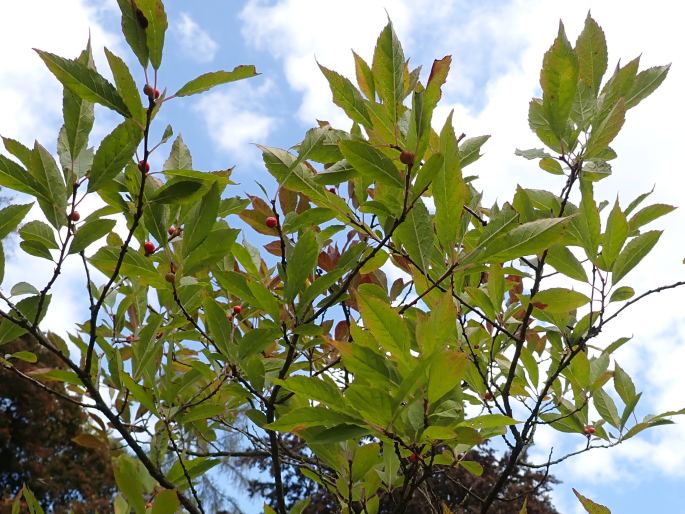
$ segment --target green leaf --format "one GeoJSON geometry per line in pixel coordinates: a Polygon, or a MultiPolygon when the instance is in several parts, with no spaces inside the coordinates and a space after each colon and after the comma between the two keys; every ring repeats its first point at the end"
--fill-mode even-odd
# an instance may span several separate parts
{"type": "Polygon", "coordinates": [[[34,203],[29,204],[11,205],[0,210],[0,239],[3,239],[18,226],[25,217],[34,203]]]}
{"type": "Polygon", "coordinates": [[[23,241],[19,243],[23,251],[30,255],[31,255],[49,260],[53,260],[52,256],[48,248],[41,243],[37,241],[23,241]]]}
{"type": "Polygon", "coordinates": [[[658,88],[665,79],[670,69],[670,65],[660,66],[649,68],[637,74],[630,90],[626,97],[626,109],[634,107],[658,88]]]}
{"type": "Polygon", "coordinates": [[[227,350],[232,339],[231,330],[231,326],[228,321],[226,310],[219,305],[214,299],[208,298],[204,303],[204,307],[208,329],[209,333],[213,340],[220,350],[225,351],[227,350]]]}
{"type": "Polygon", "coordinates": [[[454,351],[445,351],[438,354],[438,356],[432,363],[428,379],[428,386],[427,397],[429,402],[433,403],[460,384],[464,376],[468,362],[468,357],[466,353],[454,351]]]}
{"type": "Polygon", "coordinates": [[[485,429],[502,427],[516,424],[519,422],[508,416],[500,414],[484,414],[461,422],[457,426],[464,426],[480,430],[485,429]]]}
{"type": "Polygon", "coordinates": [[[434,251],[434,237],[430,215],[424,203],[419,199],[414,205],[407,215],[405,221],[396,229],[395,233],[396,237],[406,249],[412,259],[420,264],[423,272],[427,272],[430,268],[432,255],[434,251]]]}
{"type": "Polygon", "coordinates": [[[177,180],[170,180],[158,189],[151,202],[162,204],[184,203],[192,199],[193,197],[203,186],[202,182],[195,180],[186,180],[181,179],[177,180]]]}
{"type": "Polygon", "coordinates": [[[273,382],[282,386],[286,389],[295,393],[304,398],[319,402],[325,405],[336,407],[342,407],[342,396],[339,388],[331,380],[323,380],[318,378],[296,375],[290,377],[285,381],[274,379],[273,382]]]}
{"type": "Polygon", "coordinates": [[[152,508],[151,514],[169,514],[177,512],[181,508],[176,489],[164,489],[156,494],[152,508]]]}
{"type": "Polygon", "coordinates": [[[283,432],[298,431],[303,428],[308,428],[316,426],[333,426],[356,421],[354,417],[319,406],[315,407],[301,407],[288,412],[278,417],[276,421],[269,424],[266,428],[283,432]]]}
{"type": "Polygon", "coordinates": [[[614,386],[618,394],[624,403],[624,404],[629,405],[634,399],[637,393],[631,377],[615,362],[614,373],[614,386]]]}
{"type": "Polygon", "coordinates": [[[19,282],[13,286],[10,292],[12,296],[20,296],[28,294],[35,295],[39,294],[39,291],[32,285],[26,282],[19,282]]]}
{"type": "Polygon", "coordinates": [[[623,98],[620,98],[606,117],[602,119],[598,126],[593,126],[590,136],[587,143],[584,156],[588,158],[596,157],[607,148],[619,132],[623,125],[625,120],[626,104],[623,98]]]}
{"type": "Polygon", "coordinates": [[[355,71],[358,85],[361,90],[368,99],[375,102],[375,85],[371,69],[367,63],[356,53],[352,51],[355,64],[355,71]]]}
{"type": "Polygon", "coordinates": [[[174,96],[181,97],[201,93],[219,85],[257,76],[256,68],[252,65],[239,65],[229,72],[224,70],[206,73],[188,82],[177,91],[174,96]]]}
{"type": "Polygon", "coordinates": [[[20,351],[11,354],[11,358],[19,359],[25,362],[36,363],[38,359],[34,352],[27,351],[20,351]]]}
{"type": "Polygon", "coordinates": [[[566,36],[563,24],[560,21],[558,35],[550,49],[544,54],[543,65],[540,76],[540,82],[543,93],[543,111],[553,133],[560,139],[564,139],[568,129],[568,120],[575,98],[579,69],[578,61],[574,51],[566,36]]]}
{"type": "Polygon", "coordinates": [[[122,14],[122,19],[121,23],[122,31],[127,42],[139,61],[142,67],[146,69],[149,59],[149,55],[147,46],[145,29],[148,24],[147,20],[134,1],[128,0],[116,0],[119,6],[122,14]]]}
{"type": "Polygon", "coordinates": [[[165,33],[168,26],[167,18],[162,0],[135,0],[135,3],[147,22],[145,27],[146,43],[150,62],[155,70],[159,69],[161,64],[165,33]]]}
{"type": "Polygon", "coordinates": [[[143,135],[139,127],[127,119],[116,127],[111,133],[104,137],[94,156],[88,183],[88,192],[96,191],[116,177],[132,159],[143,135]]]}
{"type": "Polygon", "coordinates": [[[617,199],[609,215],[605,232],[603,236],[602,251],[602,260],[607,270],[611,268],[614,262],[624,245],[628,235],[629,229],[629,225],[617,199]]]}
{"type": "Polygon", "coordinates": [[[91,244],[110,233],[116,224],[115,220],[99,218],[94,218],[86,221],[77,231],[69,249],[69,254],[74,254],[86,249],[91,244]]]}
{"type": "Polygon", "coordinates": [[[608,54],[606,41],[604,33],[600,27],[588,12],[583,30],[577,39],[575,51],[578,59],[578,79],[589,87],[596,98],[603,76],[606,71],[608,62],[608,54]]]}
{"type": "Polygon", "coordinates": [[[614,302],[624,301],[629,299],[634,296],[635,293],[633,288],[627,286],[623,286],[616,289],[612,294],[609,301],[614,302]]]}
{"type": "Polygon", "coordinates": [[[163,168],[165,170],[192,170],[192,158],[190,152],[181,135],[179,134],[174,141],[169,156],[165,162],[163,168]]]}
{"type": "Polygon", "coordinates": [[[362,141],[345,140],[340,142],[340,149],[348,163],[352,165],[357,171],[369,179],[402,188],[403,184],[400,173],[392,160],[379,150],[369,144],[369,143],[362,141]]]}
{"type": "Polygon", "coordinates": [[[480,150],[483,145],[491,137],[488,135],[479,136],[465,139],[460,145],[460,166],[463,168],[476,161],[481,157],[480,150]]]}
{"type": "Polygon", "coordinates": [[[529,255],[540,253],[551,246],[560,238],[567,226],[569,218],[554,218],[542,219],[522,224],[490,242],[477,254],[476,262],[502,262],[529,255]]]}
{"type": "Polygon", "coordinates": [[[546,262],[556,269],[558,271],[569,277],[582,282],[587,282],[588,278],[586,272],[578,258],[572,253],[570,249],[560,244],[558,244],[553,246],[548,250],[546,262]]]}
{"type": "Polygon", "coordinates": [[[616,428],[620,428],[620,418],[615,404],[612,398],[602,389],[597,389],[593,395],[594,404],[598,412],[602,418],[616,428]]]}
{"type": "Polygon", "coordinates": [[[628,223],[630,231],[632,232],[664,215],[669,213],[676,209],[676,207],[665,204],[654,204],[643,208],[632,216],[628,223]]]}
{"type": "MultiPolygon", "coordinates": [[[[69,156],[70,163],[69,168],[73,167],[73,163],[87,146],[88,138],[94,123],[94,106],[92,102],[85,100],[65,86],[63,94],[63,106],[64,128],[69,156]]],[[[78,57],[78,62],[87,66],[91,57],[90,40],[87,49],[78,57]]]]}
{"type": "Polygon", "coordinates": [[[42,195],[37,198],[41,209],[52,226],[56,228],[60,228],[66,224],[67,191],[62,175],[52,155],[42,146],[36,141],[32,153],[31,165],[28,170],[34,179],[42,195]]]}
{"type": "MultiPolygon", "coordinates": [[[[136,251],[129,249],[124,259],[120,270],[120,274],[132,278],[141,280],[156,287],[165,288],[168,286],[161,274],[156,270],[149,259],[136,251]]],[[[121,249],[118,247],[107,246],[99,249],[89,260],[93,266],[106,275],[111,276],[114,271],[119,255],[121,249]]]]}
{"type": "Polygon", "coordinates": [[[127,501],[133,508],[137,514],[145,514],[145,504],[143,482],[139,476],[140,470],[133,458],[123,454],[113,459],[113,467],[114,475],[118,488],[123,494],[127,501]]]}
{"type": "Polygon", "coordinates": [[[515,155],[523,157],[529,160],[540,158],[544,158],[548,157],[551,158],[551,155],[545,152],[543,148],[536,148],[532,149],[523,150],[517,149],[515,151],[515,155]]]}
{"type": "Polygon", "coordinates": [[[184,228],[183,245],[183,255],[187,256],[202,243],[214,226],[217,218],[220,199],[220,192],[218,184],[215,182],[200,201],[190,210],[187,216],[184,228]]]}
{"type": "MultiPolygon", "coordinates": [[[[0,154],[0,186],[15,190],[16,191],[35,196],[41,196],[41,189],[32,176],[18,164],[4,156],[0,154]]],[[[29,159],[32,154],[29,150],[29,159]]],[[[30,159],[28,165],[30,168],[30,159]]]]}
{"type": "Polygon", "coordinates": [[[23,240],[30,241],[36,241],[40,243],[48,249],[58,249],[59,247],[55,239],[54,230],[48,225],[40,221],[34,220],[23,225],[19,232],[19,233],[23,240]]]}
{"type": "Polygon", "coordinates": [[[606,507],[602,505],[596,503],[580,494],[574,487],[573,489],[574,493],[581,503],[585,509],[588,514],[611,514],[610,510],[606,507]]]}
{"type": "Polygon", "coordinates": [[[550,157],[543,157],[539,162],[539,167],[545,171],[554,175],[565,175],[561,165],[558,160],[550,157]]]}
{"type": "Polygon", "coordinates": [[[463,206],[467,197],[467,188],[462,178],[459,150],[457,146],[457,141],[452,122],[452,111],[446,121],[440,134],[440,152],[443,157],[443,164],[436,173],[431,187],[436,209],[434,218],[437,237],[444,250],[451,251],[457,240],[463,206]]]}
{"type": "Polygon", "coordinates": [[[550,313],[567,313],[580,307],[590,302],[590,298],[579,292],[563,288],[551,288],[537,293],[530,299],[536,304],[543,304],[540,309],[550,313]]]}
{"type": "Polygon", "coordinates": [[[662,231],[650,231],[636,237],[629,242],[618,256],[612,268],[612,284],[615,284],[637,265],[651,250],[660,238],[662,231]]]}
{"type": "Polygon", "coordinates": [[[459,466],[465,469],[470,473],[475,476],[482,476],[484,469],[482,465],[476,461],[471,461],[459,460],[459,466]]]}
{"type": "Polygon", "coordinates": [[[408,355],[410,338],[408,330],[404,320],[400,316],[387,302],[371,294],[365,294],[366,287],[359,287],[358,301],[360,312],[364,321],[364,327],[368,329],[382,348],[398,359],[404,359],[408,355]]]}
{"type": "Polygon", "coordinates": [[[319,67],[327,80],[333,96],[333,102],[339,107],[354,121],[366,127],[371,127],[371,119],[364,99],[361,94],[349,79],[319,64],[319,67]]]}
{"type": "Polygon", "coordinates": [[[302,292],[307,278],[312,274],[317,262],[319,251],[319,247],[315,234],[312,230],[308,230],[300,236],[292,252],[288,257],[287,277],[284,290],[284,296],[287,301],[292,301],[298,293],[302,292]]]}
{"type": "Polygon", "coordinates": [[[397,124],[399,116],[398,108],[404,98],[404,85],[403,81],[405,65],[405,60],[402,48],[390,21],[382,31],[377,41],[372,62],[372,72],[377,93],[385,105],[393,127],[397,124]]]}
{"type": "Polygon", "coordinates": [[[142,124],[144,120],[145,113],[138,88],[125,62],[119,57],[105,47],[104,51],[114,78],[116,87],[123,101],[134,119],[139,121],[142,124]]]}
{"type": "Polygon", "coordinates": [[[115,111],[127,118],[132,115],[123,100],[113,85],[109,82],[96,71],[78,61],[63,58],[48,52],[35,49],[50,70],[64,86],[81,98],[87,101],[100,104],[115,111]]]}

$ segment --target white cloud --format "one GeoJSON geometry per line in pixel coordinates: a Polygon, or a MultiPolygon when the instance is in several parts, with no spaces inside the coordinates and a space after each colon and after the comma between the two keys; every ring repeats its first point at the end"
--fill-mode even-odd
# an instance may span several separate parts
{"type": "Polygon", "coordinates": [[[272,92],[274,88],[273,81],[265,80],[255,87],[260,78],[256,78],[249,81],[233,84],[229,91],[216,91],[205,95],[195,104],[194,109],[202,118],[212,141],[222,150],[229,153],[231,159],[235,160],[239,165],[259,161],[259,151],[250,144],[263,142],[275,128],[278,122],[276,118],[265,113],[265,97],[272,92]]]}
{"type": "Polygon", "coordinates": [[[218,45],[211,36],[196,23],[187,13],[183,12],[175,23],[174,27],[180,38],[179,42],[184,53],[196,61],[203,63],[209,62],[213,60],[218,49],[218,45]]]}

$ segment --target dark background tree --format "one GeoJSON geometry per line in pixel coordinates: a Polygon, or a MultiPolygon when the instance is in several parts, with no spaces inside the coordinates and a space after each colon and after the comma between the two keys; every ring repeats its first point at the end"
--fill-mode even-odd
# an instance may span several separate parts
{"type": "MultiPolygon", "coordinates": [[[[43,506],[53,512],[109,512],[115,489],[115,483],[111,466],[110,456],[106,448],[90,448],[79,445],[72,440],[84,431],[87,415],[82,408],[19,377],[17,373],[0,365],[0,498],[11,499],[26,482],[43,506]]],[[[29,339],[23,338],[2,346],[2,354],[9,354],[21,351],[30,351],[38,356],[38,362],[34,364],[13,360],[13,365],[18,372],[26,374],[38,368],[61,368],[61,361],[29,339]]],[[[63,395],[67,393],[64,384],[52,381],[50,387],[63,395]]],[[[11,512],[11,505],[0,504],[0,513],[11,512]]]]}
{"type": "MultiPolygon", "coordinates": [[[[490,490],[508,461],[508,454],[498,458],[493,448],[480,447],[465,456],[465,460],[478,462],[483,469],[482,476],[476,476],[462,467],[435,466],[433,474],[428,477],[423,486],[415,490],[409,502],[406,512],[416,514],[435,512],[431,507],[445,505],[455,513],[474,513],[479,511],[482,499],[490,490]]],[[[548,494],[551,489],[559,480],[539,469],[534,469],[519,465],[500,496],[504,499],[495,503],[490,511],[496,514],[510,514],[514,511],[518,512],[516,505],[527,496],[527,514],[558,514],[548,494]]],[[[339,511],[339,503],[335,496],[314,481],[304,476],[297,467],[286,464],[282,471],[285,495],[289,505],[306,498],[311,500],[303,514],[325,514],[339,511]]],[[[273,480],[269,473],[271,469],[269,458],[242,458],[242,464],[247,469],[259,468],[263,472],[261,476],[248,480],[248,491],[251,496],[262,495],[268,503],[274,504],[276,493],[273,480]]],[[[285,436],[282,443],[290,453],[306,457],[306,446],[302,440],[293,436],[285,436]]],[[[380,497],[379,514],[390,514],[399,500],[395,495],[385,494],[380,497]]]]}

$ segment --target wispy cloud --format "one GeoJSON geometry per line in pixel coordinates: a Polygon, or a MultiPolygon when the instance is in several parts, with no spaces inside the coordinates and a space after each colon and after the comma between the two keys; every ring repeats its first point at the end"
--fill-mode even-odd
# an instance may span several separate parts
{"type": "Polygon", "coordinates": [[[218,49],[218,45],[215,40],[192,19],[187,13],[183,12],[180,15],[174,26],[175,30],[178,34],[181,47],[184,53],[195,61],[203,63],[209,62],[213,60],[218,49]]]}
{"type": "Polygon", "coordinates": [[[250,143],[263,143],[274,130],[278,123],[278,119],[267,113],[267,95],[273,91],[274,85],[271,80],[265,80],[255,87],[255,82],[261,79],[257,78],[235,84],[227,91],[217,91],[204,95],[195,105],[194,109],[200,116],[205,124],[208,135],[220,150],[228,153],[230,158],[239,164],[253,164],[259,161],[259,154],[256,148],[252,147],[250,143]]]}

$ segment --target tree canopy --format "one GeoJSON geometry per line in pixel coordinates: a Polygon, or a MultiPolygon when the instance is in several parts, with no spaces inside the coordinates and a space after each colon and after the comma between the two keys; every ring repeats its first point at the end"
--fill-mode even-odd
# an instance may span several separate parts
{"type": "MultiPolygon", "coordinates": [[[[161,67],[168,23],[162,0],[118,0],[123,35],[143,72],[132,73],[123,58],[105,49],[113,83],[94,67],[91,44],[75,59],[35,50],[63,88],[64,125],[59,132],[55,156],[44,146],[3,138],[8,156],[0,155],[0,185],[21,195],[21,201],[0,209],[0,235],[6,247],[15,228],[25,258],[47,259],[55,268],[47,284],[8,284],[0,251],[0,341],[3,367],[17,372],[24,361],[40,364],[25,379],[64,385],[64,394],[104,419],[89,426],[87,446],[110,450],[113,437],[125,449],[113,453],[112,468],[118,491],[113,502],[114,513],[205,512],[199,482],[223,460],[252,455],[267,459],[273,480],[264,514],[304,513],[311,498],[288,498],[287,468],[318,484],[335,509],[347,513],[408,512],[418,504],[427,512],[451,512],[444,479],[467,491],[469,510],[482,513],[538,511],[533,498],[545,485],[550,467],[571,455],[551,455],[542,463],[524,460],[538,427],[545,425],[588,443],[578,453],[619,444],[685,411],[642,415],[638,388],[613,354],[630,339],[606,341],[602,333],[650,295],[685,284],[682,280],[635,292],[629,278],[663,233],[649,226],[675,207],[645,203],[648,193],[625,204],[596,197],[595,183],[613,179],[614,142],[629,111],[654,92],[667,76],[669,65],[640,70],[638,58],[609,70],[605,34],[590,14],[574,44],[562,25],[542,61],[539,98],[530,100],[528,120],[541,145],[515,154],[559,179],[552,191],[521,184],[506,201],[485,206],[474,170],[489,137],[433,117],[450,70],[451,56],[436,59],[428,72],[410,66],[391,21],[382,30],[369,60],[354,53],[355,82],[321,63],[334,102],[350,118],[346,128],[320,121],[289,149],[259,145],[270,180],[257,195],[241,195],[231,180],[231,170],[197,171],[187,145],[172,127],[158,128],[157,115],[168,103],[258,74],[251,64],[202,74],[171,93],[161,67]],[[54,301],[52,290],[67,260],[80,262],[88,307],[68,335],[54,333],[40,323],[54,301]],[[118,123],[94,148],[89,145],[96,103],[114,112],[118,123]],[[501,460],[482,453],[491,480],[478,483],[484,467],[472,451],[491,440],[507,449],[501,460]],[[6,344],[28,333],[42,350],[8,350],[6,344]],[[85,197],[98,201],[98,209],[82,217],[78,210],[85,197]],[[226,451],[219,446],[224,437],[238,437],[242,446],[226,451]],[[150,155],[169,150],[161,170],[152,167],[150,155]],[[35,202],[41,219],[25,219],[35,202]],[[294,435],[305,446],[293,452],[294,435]],[[42,362],[46,353],[61,364],[42,362]]],[[[576,492],[588,513],[605,509],[576,492]]],[[[34,512],[40,508],[27,487],[20,494],[34,512]]]]}

